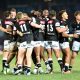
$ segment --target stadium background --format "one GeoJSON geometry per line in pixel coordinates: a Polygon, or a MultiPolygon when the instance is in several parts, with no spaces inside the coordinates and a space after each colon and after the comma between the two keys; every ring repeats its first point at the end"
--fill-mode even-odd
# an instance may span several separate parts
{"type": "MultiPolygon", "coordinates": [[[[0,0],[0,18],[1,20],[3,16],[3,12],[8,9],[15,8],[16,8],[17,11],[29,12],[34,9],[36,10],[49,9],[49,10],[52,9],[56,10],[58,13],[59,10],[66,9],[69,14],[70,19],[69,20],[70,23],[74,18],[73,19],[73,14],[76,10],[80,10],[80,0],[0,0]]],[[[4,33],[0,31],[0,50],[2,50],[2,46],[4,37],[4,33]]]]}

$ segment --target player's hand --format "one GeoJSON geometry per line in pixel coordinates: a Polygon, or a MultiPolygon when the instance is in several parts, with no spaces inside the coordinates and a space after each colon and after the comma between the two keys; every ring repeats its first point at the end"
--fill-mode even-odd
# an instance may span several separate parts
{"type": "Polygon", "coordinates": [[[7,29],[5,29],[5,32],[9,34],[13,34],[11,32],[7,31],[7,29]]]}
{"type": "Polygon", "coordinates": [[[17,30],[17,34],[22,37],[24,34],[21,32],[17,30]]]}
{"type": "Polygon", "coordinates": [[[77,34],[73,34],[74,39],[75,38],[79,38],[79,35],[77,34]]]}
{"type": "Polygon", "coordinates": [[[41,25],[41,29],[44,30],[45,29],[44,25],[41,25]]]}
{"type": "Polygon", "coordinates": [[[8,32],[7,29],[3,29],[5,30],[3,31],[7,33],[8,32]]]}
{"type": "Polygon", "coordinates": [[[23,35],[24,34],[20,32],[19,34],[22,38],[23,35]]]}

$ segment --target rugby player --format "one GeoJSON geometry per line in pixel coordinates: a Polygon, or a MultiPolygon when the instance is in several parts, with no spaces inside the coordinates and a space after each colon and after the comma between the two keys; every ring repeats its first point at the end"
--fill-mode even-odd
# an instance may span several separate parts
{"type": "Polygon", "coordinates": [[[71,24],[73,34],[77,36],[74,38],[73,37],[72,49],[72,53],[70,63],[69,69],[71,72],[72,67],[74,63],[74,61],[76,57],[78,54],[80,47],[80,11],[76,11],[74,14],[75,18],[74,22],[71,24]]]}

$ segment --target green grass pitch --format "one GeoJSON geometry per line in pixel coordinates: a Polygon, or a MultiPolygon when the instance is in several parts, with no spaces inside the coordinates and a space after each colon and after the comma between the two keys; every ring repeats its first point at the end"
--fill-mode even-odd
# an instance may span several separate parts
{"type": "MultiPolygon", "coordinates": [[[[59,66],[57,62],[57,60],[53,54],[53,59],[54,73],[52,74],[41,74],[35,75],[31,74],[30,76],[22,75],[14,75],[10,73],[10,74],[5,75],[1,72],[2,66],[1,68],[2,62],[2,56],[0,56],[0,80],[80,80],[80,54],[76,57],[72,72],[69,74],[61,74],[59,66]]],[[[15,64],[14,66],[15,60],[15,59],[10,63],[11,69],[15,66],[15,64]]],[[[45,72],[45,66],[43,61],[41,62],[42,64],[42,66],[45,72]]],[[[32,71],[34,67],[34,66],[32,63],[32,71]]]]}

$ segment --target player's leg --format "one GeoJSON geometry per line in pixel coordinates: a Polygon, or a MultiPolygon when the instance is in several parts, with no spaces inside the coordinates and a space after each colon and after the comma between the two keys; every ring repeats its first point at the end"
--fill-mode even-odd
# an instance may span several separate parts
{"type": "Polygon", "coordinates": [[[7,62],[8,58],[8,56],[10,52],[9,47],[10,49],[9,44],[10,46],[10,40],[4,40],[4,48],[3,52],[4,50],[3,57],[2,64],[3,70],[1,70],[5,73],[4,74],[8,73],[6,71],[6,67],[8,66],[7,62]]]}
{"type": "Polygon", "coordinates": [[[74,41],[72,45],[72,55],[71,56],[69,69],[71,72],[72,68],[72,67],[75,61],[75,59],[78,53],[80,45],[80,43],[76,41],[74,41]]]}
{"type": "Polygon", "coordinates": [[[26,67],[27,65],[25,72],[26,70],[26,75],[30,75],[31,71],[31,65],[32,59],[31,61],[31,56],[33,48],[34,47],[29,47],[27,48],[26,57],[27,64],[26,67]]]}
{"type": "MultiPolygon", "coordinates": [[[[35,42],[34,51],[36,55],[36,59],[37,61],[34,71],[33,70],[33,74],[35,70],[37,72],[40,73],[37,71],[41,68],[41,64],[40,53],[40,46],[41,42],[39,41],[37,41],[35,42]]],[[[37,73],[36,72],[36,74],[37,74],[37,73]]]]}
{"type": "Polygon", "coordinates": [[[18,50],[17,47],[16,42],[11,42],[10,45],[10,55],[9,53],[7,63],[9,64],[15,56],[18,50]]]}
{"type": "Polygon", "coordinates": [[[61,44],[62,48],[62,49],[64,52],[65,56],[65,60],[64,69],[63,68],[64,73],[70,73],[69,68],[70,59],[71,53],[70,55],[71,52],[70,51],[69,42],[65,42],[61,44]]]}
{"type": "Polygon", "coordinates": [[[24,55],[26,51],[26,42],[22,42],[24,43],[20,43],[20,45],[18,49],[18,50],[17,63],[17,68],[18,68],[16,72],[13,74],[20,74],[22,72],[23,64],[24,55]]]}
{"type": "Polygon", "coordinates": [[[51,73],[53,69],[53,64],[52,55],[52,51],[51,47],[52,41],[45,41],[45,46],[47,53],[48,59],[46,61],[46,73],[51,73]]]}
{"type": "Polygon", "coordinates": [[[63,64],[61,54],[59,43],[58,41],[53,41],[52,43],[52,47],[56,57],[60,66],[62,72],[63,64]]]}

